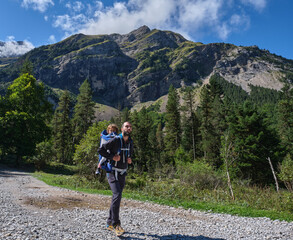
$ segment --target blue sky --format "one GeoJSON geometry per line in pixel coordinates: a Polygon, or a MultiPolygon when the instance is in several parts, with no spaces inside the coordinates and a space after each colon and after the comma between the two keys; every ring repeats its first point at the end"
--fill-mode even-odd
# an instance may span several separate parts
{"type": "Polygon", "coordinates": [[[258,45],[260,48],[293,60],[293,49],[292,45],[293,31],[293,0],[287,0],[129,0],[125,1],[113,0],[86,0],[82,1],[56,0],[2,0],[0,11],[0,41],[8,42],[0,50],[0,55],[11,54],[15,52],[24,53],[32,48],[57,42],[73,34],[81,32],[85,34],[92,34],[127,33],[143,25],[158,29],[178,32],[188,39],[205,43],[222,42],[245,46],[258,45]],[[13,41],[25,41],[25,45],[17,48],[13,41]]]}

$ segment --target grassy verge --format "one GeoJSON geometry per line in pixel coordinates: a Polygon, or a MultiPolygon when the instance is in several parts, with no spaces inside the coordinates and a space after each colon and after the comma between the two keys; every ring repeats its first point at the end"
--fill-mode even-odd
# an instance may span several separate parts
{"type": "MultiPolygon", "coordinates": [[[[192,209],[217,213],[224,213],[241,216],[250,217],[266,217],[274,220],[279,219],[277,220],[293,221],[293,213],[290,211],[282,211],[275,209],[262,209],[263,203],[256,204],[248,203],[241,199],[232,203],[228,201],[224,201],[223,198],[218,200],[214,197],[210,197],[209,193],[205,193],[204,197],[197,197],[197,199],[189,199],[187,189],[181,187],[182,191],[186,193],[186,199],[184,199],[184,195],[178,193],[178,190],[176,184],[168,184],[149,181],[145,182],[136,180],[128,176],[127,183],[123,196],[124,198],[145,201],[150,201],[155,203],[177,207],[182,207],[186,209],[192,209]]],[[[86,178],[73,174],[73,169],[71,169],[72,173],[71,175],[58,174],[39,172],[32,173],[32,175],[50,185],[93,194],[111,195],[112,194],[108,187],[107,182],[101,183],[96,179],[89,180],[86,178]]],[[[197,192],[197,196],[204,193],[197,192]]],[[[251,189],[251,194],[256,195],[251,189]]],[[[251,197],[247,196],[245,197],[249,198],[251,197]]]]}

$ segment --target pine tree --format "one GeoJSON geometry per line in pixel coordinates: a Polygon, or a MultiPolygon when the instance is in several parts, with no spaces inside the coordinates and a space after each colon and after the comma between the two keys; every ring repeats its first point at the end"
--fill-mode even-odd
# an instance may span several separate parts
{"type": "Polygon", "coordinates": [[[166,115],[165,120],[166,118],[165,129],[166,134],[164,139],[166,150],[167,152],[170,157],[173,157],[176,150],[180,145],[181,137],[181,125],[180,121],[179,102],[179,97],[177,92],[175,88],[174,88],[172,84],[169,89],[167,105],[166,106],[166,115]]]}
{"type": "Polygon", "coordinates": [[[20,75],[26,74],[27,73],[31,75],[34,75],[33,69],[33,65],[31,61],[30,63],[30,61],[26,59],[23,63],[23,64],[20,71],[20,75]]]}
{"type": "Polygon", "coordinates": [[[278,124],[279,134],[281,138],[281,142],[284,148],[286,149],[287,153],[290,153],[292,157],[293,155],[293,144],[292,146],[293,140],[293,92],[292,88],[290,91],[290,86],[286,84],[282,90],[283,94],[282,93],[283,99],[278,102],[278,124]]]}
{"type": "Polygon", "coordinates": [[[59,105],[55,112],[53,119],[52,125],[53,125],[54,142],[54,146],[56,153],[57,161],[64,163],[72,163],[73,147],[72,124],[71,125],[70,114],[70,98],[69,91],[66,90],[61,96],[59,101],[59,105]]]}
{"type": "Polygon", "coordinates": [[[135,154],[136,158],[135,161],[140,172],[141,171],[148,171],[150,167],[152,159],[151,154],[152,156],[151,149],[151,144],[149,140],[149,136],[151,127],[153,123],[145,107],[143,107],[141,111],[137,113],[136,111],[134,112],[132,116],[133,128],[133,140],[135,143],[135,154]]]}
{"type": "Polygon", "coordinates": [[[153,127],[150,135],[150,139],[152,152],[152,159],[153,169],[159,169],[162,167],[163,163],[163,157],[164,147],[163,136],[162,123],[160,122],[155,126],[153,127]]]}
{"type": "Polygon", "coordinates": [[[203,150],[205,160],[209,162],[212,166],[218,167],[221,165],[220,152],[221,145],[220,140],[221,136],[224,131],[226,126],[225,121],[224,106],[222,98],[222,91],[221,87],[214,78],[210,78],[210,83],[204,86],[201,91],[199,112],[201,119],[200,133],[202,141],[202,152],[203,150]]]}
{"type": "Polygon", "coordinates": [[[80,93],[77,97],[77,102],[74,108],[73,125],[74,123],[74,144],[78,144],[90,126],[92,125],[94,117],[95,110],[94,109],[95,104],[92,100],[92,94],[90,86],[88,80],[85,80],[79,89],[80,93]]]}
{"type": "Polygon", "coordinates": [[[257,111],[256,107],[250,102],[245,102],[244,104],[239,106],[234,117],[229,124],[229,129],[231,136],[231,140],[234,146],[233,150],[238,156],[237,164],[238,172],[238,176],[245,178],[248,178],[258,183],[268,183],[269,181],[273,181],[273,178],[270,166],[266,160],[269,156],[275,168],[278,163],[278,158],[277,158],[279,142],[277,137],[273,130],[269,128],[266,122],[264,121],[265,117],[257,111]]]}
{"type": "Polygon", "coordinates": [[[195,109],[194,102],[193,104],[194,98],[194,93],[192,88],[187,86],[184,90],[184,94],[183,98],[184,100],[184,104],[181,109],[183,111],[182,128],[183,132],[182,137],[182,146],[185,151],[191,151],[192,153],[193,161],[199,155],[199,151],[198,147],[199,141],[199,120],[196,114],[195,109]]]}

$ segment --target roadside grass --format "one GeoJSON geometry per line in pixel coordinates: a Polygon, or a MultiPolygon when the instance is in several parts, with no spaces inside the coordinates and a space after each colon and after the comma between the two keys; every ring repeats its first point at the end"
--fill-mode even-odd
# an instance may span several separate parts
{"type": "MultiPolygon", "coordinates": [[[[146,176],[138,177],[130,174],[127,178],[126,185],[123,195],[124,198],[137,200],[154,202],[158,204],[197,210],[202,211],[218,213],[223,213],[240,216],[249,217],[266,217],[275,220],[286,221],[290,222],[293,221],[293,205],[292,201],[293,195],[284,190],[278,194],[271,188],[246,187],[240,186],[236,187],[235,192],[236,200],[232,201],[228,194],[228,190],[219,189],[215,190],[205,189],[197,190],[186,184],[182,184],[178,179],[172,180],[168,179],[159,181],[154,181],[154,179],[146,179],[146,176]]],[[[113,195],[106,180],[102,182],[95,178],[89,179],[83,176],[78,176],[76,167],[68,166],[63,166],[66,174],[54,173],[54,166],[50,173],[40,172],[31,173],[33,176],[43,181],[49,185],[65,188],[86,193],[94,194],[113,195]]]]}

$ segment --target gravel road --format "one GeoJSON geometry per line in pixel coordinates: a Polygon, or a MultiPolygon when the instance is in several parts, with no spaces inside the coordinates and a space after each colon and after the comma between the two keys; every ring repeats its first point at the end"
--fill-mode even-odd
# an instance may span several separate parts
{"type": "MultiPolygon", "coordinates": [[[[105,229],[106,219],[110,202],[110,197],[92,194],[86,194],[50,186],[34,178],[27,173],[0,166],[0,239],[44,239],[48,240],[83,239],[119,239],[114,233],[105,229]]],[[[233,216],[221,214],[206,213],[192,210],[179,209],[148,203],[123,199],[121,205],[121,220],[126,232],[120,239],[154,239],[166,240],[176,239],[195,240],[244,239],[280,239],[293,240],[293,223],[288,223],[284,221],[273,221],[266,218],[250,218],[233,216]]]]}

